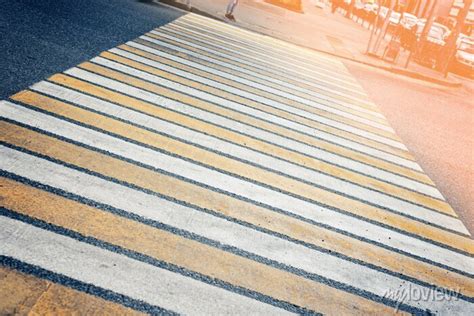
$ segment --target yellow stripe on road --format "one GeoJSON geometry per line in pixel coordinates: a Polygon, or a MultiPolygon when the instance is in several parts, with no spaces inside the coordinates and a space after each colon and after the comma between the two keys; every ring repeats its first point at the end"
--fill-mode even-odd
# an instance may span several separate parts
{"type": "Polygon", "coordinates": [[[311,158],[299,153],[287,150],[283,148],[215,126],[183,115],[125,95],[61,74],[52,76],[49,80],[54,82],[121,105],[179,124],[198,131],[204,131],[210,135],[228,140],[242,146],[252,148],[258,151],[282,158],[289,161],[308,168],[321,171],[327,174],[343,179],[349,179],[353,182],[376,190],[400,197],[409,201],[435,208],[443,209],[444,202],[432,198],[425,195],[384,182],[375,179],[328,163],[311,158]]]}
{"type": "MultiPolygon", "coordinates": [[[[392,132],[391,132],[375,127],[346,118],[332,113],[328,113],[323,111],[320,115],[341,123],[349,125],[375,134],[381,136],[394,140],[401,143],[402,142],[400,138],[392,132]]],[[[221,61],[232,64],[232,62],[224,58],[221,58],[217,56],[211,56],[207,53],[194,48],[188,45],[182,44],[152,33],[148,33],[147,36],[154,39],[171,44],[177,47],[181,47],[199,54],[200,55],[208,56],[221,61]]],[[[262,74],[268,77],[272,77],[272,75],[244,65],[237,63],[237,66],[248,69],[254,72],[258,73],[262,72],[262,74]]],[[[281,84],[276,87],[276,89],[280,90],[284,90],[284,88],[281,84]]],[[[291,90],[291,94],[299,95],[296,90],[291,90]]],[[[303,96],[301,97],[308,98],[307,96],[303,96]]],[[[291,80],[287,80],[285,81],[291,82],[291,80]]],[[[264,83],[269,86],[271,84],[264,83]]]]}
{"type": "Polygon", "coordinates": [[[219,279],[234,285],[258,292],[283,301],[315,311],[326,313],[332,313],[336,310],[342,313],[373,313],[377,314],[393,313],[394,309],[346,292],[341,291],[320,283],[229,253],[189,239],[130,220],[101,211],[92,207],[41,191],[3,178],[2,185],[6,186],[8,191],[13,192],[20,198],[1,201],[7,207],[15,211],[79,233],[86,236],[90,236],[103,241],[203,274],[210,277],[219,279]]]}
{"type": "MultiPolygon", "coordinates": [[[[417,180],[426,180],[427,177],[421,173],[386,161],[374,158],[352,150],[323,141],[317,139],[298,132],[281,127],[231,110],[212,105],[201,100],[183,95],[172,91],[168,89],[157,86],[105,68],[101,66],[95,65],[88,63],[82,63],[79,67],[126,83],[176,100],[232,119],[249,125],[264,129],[284,137],[288,137],[312,146],[326,150],[372,166],[417,180]]],[[[123,64],[175,82],[207,92],[229,100],[243,104],[258,110],[264,108],[268,112],[281,117],[289,117],[304,124],[305,119],[288,113],[267,107],[254,101],[245,99],[227,92],[168,73],[156,68],[145,65],[117,55],[105,52],[101,56],[123,64]]]]}
{"type": "MultiPolygon", "coordinates": [[[[30,92],[23,92],[11,97],[18,101],[35,106],[41,109],[64,116],[73,120],[97,127],[109,132],[149,145],[163,149],[191,159],[200,161],[208,165],[256,180],[262,183],[269,183],[273,185],[278,185],[285,191],[289,191],[337,208],[361,217],[387,225],[406,232],[426,238],[474,255],[474,240],[425,224],[411,220],[399,215],[385,211],[361,202],[349,199],[340,195],[327,191],[238,162],[155,133],[75,107],[59,101],[30,92]]],[[[154,180],[148,183],[156,183],[154,180]]]]}
{"type": "MultiPolygon", "coordinates": [[[[188,104],[206,111],[211,112],[260,128],[264,128],[271,132],[278,134],[284,137],[296,135],[301,140],[305,140],[316,147],[320,147],[318,142],[313,138],[298,134],[288,130],[235,112],[203,101],[190,96],[181,94],[172,90],[158,86],[130,76],[96,65],[88,63],[83,63],[80,67],[94,72],[101,75],[124,82],[128,84],[186,104],[188,104]]],[[[398,196],[399,191],[407,191],[400,188],[374,179],[358,181],[358,179],[367,177],[359,175],[352,177],[347,177],[341,176],[341,172],[346,175],[355,173],[327,163],[309,158],[304,156],[303,161],[294,158],[294,156],[301,157],[301,154],[293,152],[289,155],[285,149],[278,147],[280,155],[276,156],[307,166],[318,165],[315,169],[320,170],[334,176],[343,178],[359,184],[363,186],[370,186],[370,182],[377,183],[376,190],[398,196]]],[[[346,150],[341,147],[330,146],[338,154],[343,154],[355,160],[362,160],[362,162],[375,161],[374,164],[390,167],[390,171],[403,169],[403,175],[427,184],[431,184],[430,179],[424,174],[367,157],[362,157],[356,153],[346,150]]],[[[446,202],[420,195],[423,202],[429,201],[426,205],[439,211],[451,215],[456,216],[453,210],[446,202]]],[[[222,138],[226,138],[225,134],[214,132],[217,128],[204,128],[201,127],[197,130],[222,138]]],[[[162,116],[164,119],[179,123],[184,126],[192,126],[187,122],[183,122],[183,120],[176,120],[177,115],[174,113],[173,118],[166,116],[162,116]]],[[[243,142],[243,145],[249,147],[252,143],[256,143],[260,144],[261,142],[255,140],[252,142],[243,142]]],[[[413,201],[412,197],[405,198],[406,195],[411,196],[412,192],[408,192],[403,198],[413,201]]],[[[238,135],[227,139],[233,142],[238,135]]],[[[259,147],[265,153],[270,153],[265,148],[259,147]]],[[[227,131],[228,134],[237,134],[231,132],[227,131]]],[[[266,146],[277,147],[269,144],[266,146]]],[[[249,137],[241,136],[244,139],[249,137]]]]}
{"type": "MultiPolygon", "coordinates": [[[[42,279],[29,275],[4,267],[0,267],[0,314],[5,315],[82,315],[145,315],[141,313],[116,303],[110,302],[98,297],[82,292],[42,279]]],[[[31,196],[21,194],[29,191],[8,180],[1,178],[2,194],[9,192],[5,199],[9,200],[17,196],[22,196],[25,202],[30,200],[31,196]],[[11,191],[11,187],[16,187],[19,191],[11,191]]],[[[37,207],[50,207],[50,204],[44,204],[37,207]]],[[[3,204],[6,200],[1,200],[0,204],[5,205],[12,201],[3,204]]],[[[32,203],[36,206],[36,200],[32,203]]]]}
{"type": "MultiPolygon", "coordinates": [[[[445,202],[405,189],[332,165],[283,148],[248,137],[183,115],[124,95],[65,75],[55,75],[49,79],[57,83],[124,106],[130,108],[194,129],[217,137],[222,138],[249,148],[278,157],[315,170],[319,170],[330,175],[343,179],[349,179],[355,183],[384,192],[424,205],[441,210],[446,210],[447,214],[454,215],[454,213],[450,214],[445,202]]],[[[18,95],[14,97],[21,101],[29,102],[37,97],[33,92],[25,92],[25,95],[18,95]]]]}
{"type": "MultiPolygon", "coordinates": [[[[237,98],[242,101],[235,101],[240,103],[245,102],[253,102],[254,105],[258,105],[257,108],[260,107],[272,109],[270,106],[261,104],[262,103],[244,97],[215,88],[214,89],[219,93],[215,95],[228,95],[232,96],[226,99],[232,100],[237,98]]],[[[302,104],[297,102],[293,102],[295,108],[303,111],[317,115],[321,115],[319,114],[325,111],[323,110],[319,110],[314,107],[302,104]]],[[[372,117],[370,114],[358,112],[361,114],[352,113],[357,111],[352,111],[348,108],[345,108],[341,106],[342,108],[334,107],[342,111],[363,117],[369,119],[372,117]]],[[[291,117],[296,117],[296,120],[300,119],[304,119],[307,123],[306,124],[311,126],[313,124],[307,122],[313,122],[312,120],[303,118],[297,115],[288,113],[288,112],[281,110],[276,110],[282,112],[286,116],[291,115],[291,117]]],[[[100,55],[103,56],[110,55],[110,52],[105,52],[100,55]]],[[[208,87],[208,85],[200,84],[203,86],[208,87]]],[[[166,74],[173,75],[171,74],[163,71],[163,73],[168,73],[166,74]]],[[[124,58],[123,56],[119,58],[124,58]]]]}
{"type": "MultiPolygon", "coordinates": [[[[457,288],[465,295],[474,297],[474,281],[470,278],[440,268],[337,233],[330,230],[324,229],[234,198],[184,182],[163,174],[152,172],[148,170],[114,158],[103,155],[9,123],[0,121],[0,130],[5,132],[2,136],[10,143],[41,154],[129,183],[151,190],[198,207],[214,211],[228,217],[254,225],[291,238],[312,244],[327,250],[336,252],[361,261],[420,280],[429,284],[434,284],[448,289],[457,288]]],[[[31,206],[34,202],[41,206],[42,201],[54,201],[53,196],[37,201],[36,194],[25,192],[28,187],[16,183],[12,180],[4,179],[2,185],[4,197],[0,202],[4,207],[17,209],[19,203],[25,203],[31,206]]],[[[65,206],[65,202],[52,204],[61,207],[65,206]]],[[[29,191],[36,191],[30,187],[29,191]]]]}
{"type": "Polygon", "coordinates": [[[337,59],[310,49],[304,48],[266,35],[258,34],[236,27],[223,23],[215,23],[214,21],[195,14],[187,14],[177,19],[178,22],[191,23],[205,29],[217,30],[220,32],[233,39],[237,39],[246,43],[256,45],[275,54],[280,54],[284,57],[297,62],[302,66],[310,67],[318,69],[323,66],[328,70],[335,68],[335,71],[344,73],[346,78],[354,84],[356,84],[356,80],[348,75],[347,70],[341,62],[337,59]],[[317,65],[312,66],[313,62],[317,65]]]}
{"type": "MultiPolygon", "coordinates": [[[[228,86],[284,104],[297,108],[301,107],[300,103],[269,93],[265,91],[230,80],[186,65],[139,49],[128,45],[120,45],[118,48],[134,54],[166,65],[192,74],[224,84],[228,86]]],[[[328,133],[386,152],[414,162],[413,156],[407,151],[397,148],[348,132],[311,120],[301,117],[296,117],[302,123],[328,133]]],[[[292,114],[286,113],[287,116],[292,114]]]]}
{"type": "MultiPolygon", "coordinates": [[[[358,106],[355,106],[354,101],[357,102],[355,95],[358,94],[360,89],[355,90],[343,87],[340,82],[329,80],[338,78],[338,74],[332,74],[330,79],[328,78],[321,80],[316,76],[305,74],[305,78],[318,79],[313,82],[320,86],[317,93],[321,95],[321,102],[327,98],[332,100],[324,103],[334,108],[356,115],[364,117],[371,120],[388,126],[388,121],[377,112],[363,112],[357,110],[358,106]],[[342,101],[345,105],[338,104],[338,101],[342,101]],[[350,98],[350,101],[345,100],[350,98]]],[[[278,63],[281,61],[275,61],[269,64],[267,58],[255,56],[246,52],[242,52],[241,48],[229,47],[225,41],[219,42],[215,39],[211,40],[203,36],[202,33],[191,32],[186,28],[178,28],[173,25],[168,25],[158,30],[164,34],[183,37],[186,41],[197,40],[200,45],[212,46],[214,50],[236,58],[260,65],[263,68],[272,67],[274,62],[278,63]],[[265,62],[260,61],[263,58],[265,62]]],[[[294,72],[296,68],[292,67],[283,69],[277,69],[287,74],[288,71],[294,72]]],[[[298,70],[298,79],[302,74],[298,70]]]]}
{"type": "MultiPolygon", "coordinates": [[[[200,19],[194,15],[185,15],[177,20],[177,24],[191,25],[198,29],[202,29],[213,34],[217,34],[223,37],[227,40],[235,41],[239,44],[248,46],[251,50],[254,47],[265,53],[271,54],[291,63],[293,63],[304,69],[310,69],[315,76],[320,72],[337,74],[342,85],[359,88],[360,86],[340,61],[335,58],[326,55],[312,50],[308,50],[288,43],[282,42],[277,39],[263,35],[259,35],[248,33],[244,30],[227,25],[212,25],[206,21],[200,19]],[[285,48],[277,47],[280,42],[289,45],[285,48]],[[291,51],[294,50],[295,54],[291,51]]],[[[365,96],[363,91],[360,91],[361,96],[365,96]]],[[[370,107],[370,104],[365,105],[370,107]]]]}

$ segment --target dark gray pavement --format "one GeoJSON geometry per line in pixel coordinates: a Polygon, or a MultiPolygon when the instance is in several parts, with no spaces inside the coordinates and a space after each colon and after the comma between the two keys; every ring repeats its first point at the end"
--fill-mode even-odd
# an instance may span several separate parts
{"type": "Polygon", "coordinates": [[[90,58],[105,50],[134,38],[154,28],[172,21],[181,15],[179,11],[147,1],[127,0],[116,0],[112,1],[100,0],[18,0],[12,1],[0,0],[0,73],[0,98],[4,98],[54,73],[64,70],[90,58]]]}
{"type": "Polygon", "coordinates": [[[472,97],[474,93],[474,85],[472,81],[464,80],[463,88],[444,88],[437,85],[418,81],[353,63],[345,63],[350,71],[359,81],[372,99],[377,105],[425,171],[436,184],[451,205],[461,218],[470,232],[474,233],[474,104],[472,97]]]}

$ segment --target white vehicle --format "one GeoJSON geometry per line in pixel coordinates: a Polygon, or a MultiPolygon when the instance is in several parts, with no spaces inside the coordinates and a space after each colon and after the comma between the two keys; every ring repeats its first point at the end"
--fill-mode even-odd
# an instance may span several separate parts
{"type": "Polygon", "coordinates": [[[458,36],[456,44],[458,48],[460,47],[461,43],[467,41],[465,42],[470,42],[474,41],[474,39],[467,35],[462,33],[461,32],[458,36]]]}
{"type": "Polygon", "coordinates": [[[381,7],[380,8],[379,15],[380,17],[385,18],[387,15],[389,10],[390,9],[384,6],[383,6],[381,7]]]}
{"type": "MultiPolygon", "coordinates": [[[[449,36],[450,32],[449,28],[439,23],[434,22],[431,27],[428,34],[427,39],[429,41],[439,45],[444,46],[446,38],[449,36]]],[[[416,30],[417,37],[420,37],[422,33],[426,23],[426,19],[420,19],[417,24],[417,32],[416,30]]]]}
{"type": "Polygon", "coordinates": [[[457,49],[455,57],[451,64],[451,70],[457,73],[467,77],[474,78],[474,39],[470,38],[466,35],[460,34],[457,41],[457,49]]]}
{"type": "Polygon", "coordinates": [[[408,29],[410,29],[416,25],[418,21],[418,17],[412,14],[408,13],[403,13],[402,17],[400,21],[400,24],[404,27],[408,29]]]}
{"type": "MultiPolygon", "coordinates": [[[[397,25],[400,21],[401,17],[401,13],[394,11],[392,11],[390,15],[389,22],[389,23],[393,25],[397,25]]],[[[389,11],[389,8],[385,7],[381,7],[380,10],[379,15],[384,21],[389,11]]]]}
{"type": "Polygon", "coordinates": [[[365,3],[364,8],[363,8],[366,12],[370,13],[369,12],[377,13],[378,7],[379,6],[375,3],[365,3]]]}
{"type": "Polygon", "coordinates": [[[394,25],[398,25],[400,23],[401,17],[401,13],[394,11],[392,11],[391,14],[389,21],[390,23],[394,25]]]}

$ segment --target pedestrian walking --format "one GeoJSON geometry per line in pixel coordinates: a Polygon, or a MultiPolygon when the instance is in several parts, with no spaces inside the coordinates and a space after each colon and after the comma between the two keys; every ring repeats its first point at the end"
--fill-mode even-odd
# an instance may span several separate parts
{"type": "Polygon", "coordinates": [[[235,21],[235,17],[233,16],[233,12],[239,1],[240,0],[230,0],[227,6],[225,17],[231,20],[231,21],[235,21]]]}

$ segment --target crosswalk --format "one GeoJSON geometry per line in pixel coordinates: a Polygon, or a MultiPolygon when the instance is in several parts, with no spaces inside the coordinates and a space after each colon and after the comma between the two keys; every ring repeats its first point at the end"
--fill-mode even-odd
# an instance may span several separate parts
{"type": "Polygon", "coordinates": [[[474,314],[474,241],[461,221],[354,78],[337,59],[194,14],[188,14],[168,24],[36,84],[0,102],[0,204],[0,277],[1,309],[36,313],[181,314],[386,314],[401,313],[474,314]]]}

